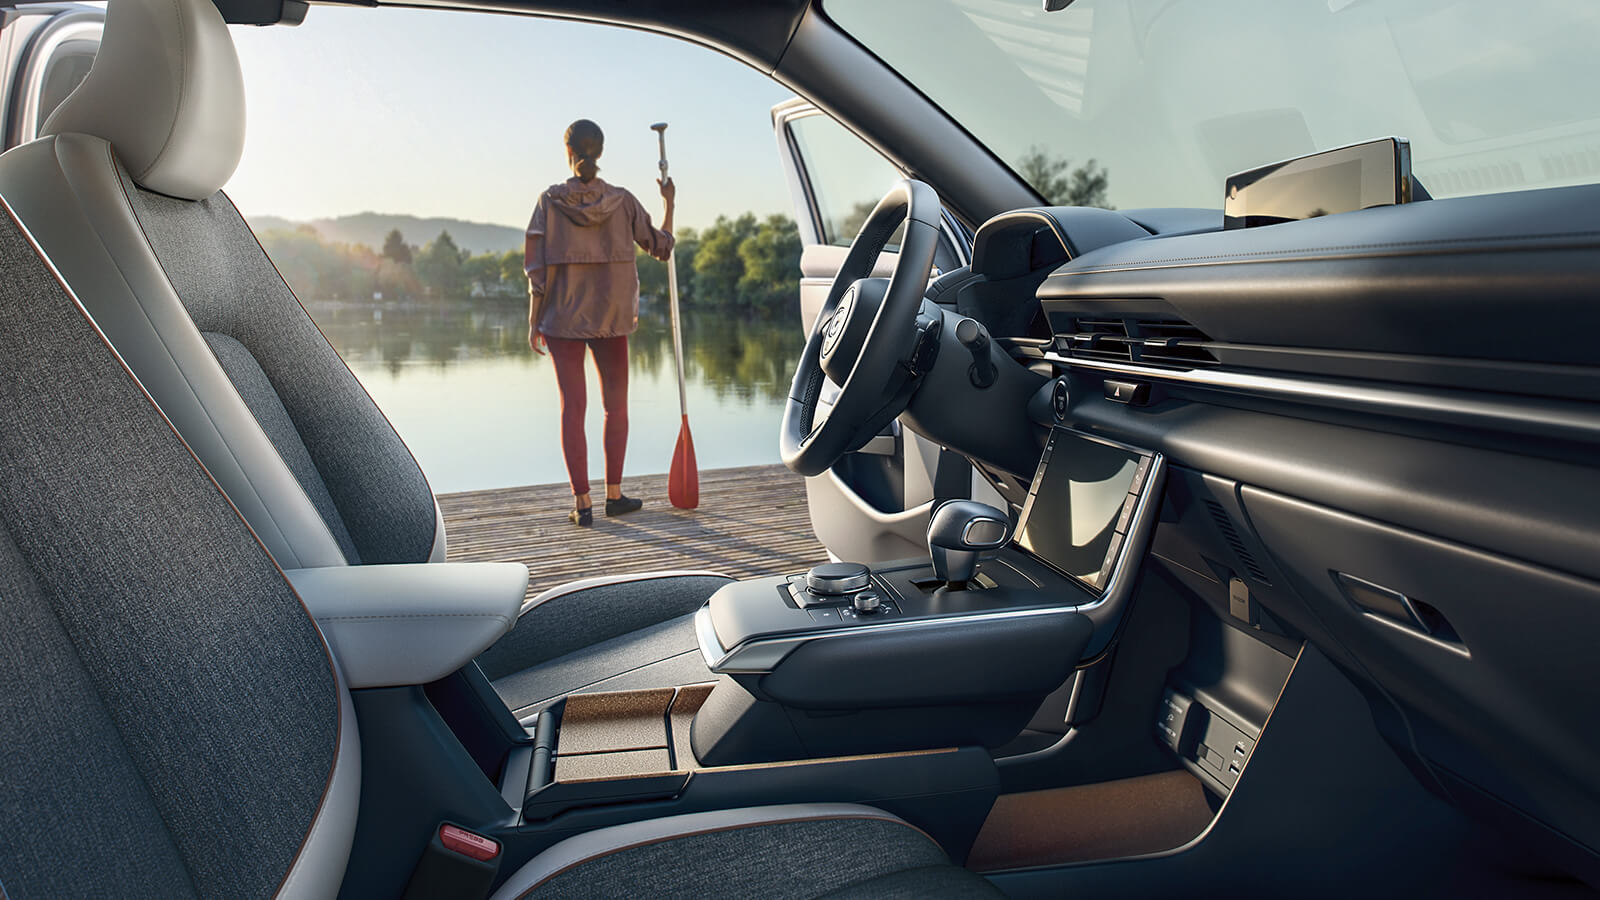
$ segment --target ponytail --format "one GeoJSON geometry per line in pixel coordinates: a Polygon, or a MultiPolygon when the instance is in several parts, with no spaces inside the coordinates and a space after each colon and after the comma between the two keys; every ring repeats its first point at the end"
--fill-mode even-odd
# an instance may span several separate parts
{"type": "Polygon", "coordinates": [[[580,180],[586,183],[593,180],[597,175],[599,168],[596,162],[603,152],[604,135],[599,126],[591,120],[581,119],[572,123],[565,132],[565,142],[575,162],[575,170],[580,180]]]}

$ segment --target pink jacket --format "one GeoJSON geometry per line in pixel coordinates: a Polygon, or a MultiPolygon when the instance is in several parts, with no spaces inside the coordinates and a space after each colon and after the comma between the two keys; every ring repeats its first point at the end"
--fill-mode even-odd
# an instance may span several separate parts
{"type": "Polygon", "coordinates": [[[528,227],[525,266],[534,299],[542,298],[539,327],[546,336],[561,338],[602,338],[631,334],[637,326],[639,287],[634,250],[635,243],[655,258],[667,260],[675,243],[669,233],[654,228],[648,213],[630,192],[596,178],[586,184],[575,177],[547,189],[539,198],[528,227]]]}

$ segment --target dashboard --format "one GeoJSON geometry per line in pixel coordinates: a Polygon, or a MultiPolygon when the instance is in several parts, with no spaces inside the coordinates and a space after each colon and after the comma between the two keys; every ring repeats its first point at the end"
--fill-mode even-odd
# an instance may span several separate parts
{"type": "MultiPolygon", "coordinates": [[[[1600,847],[1600,804],[1591,775],[1600,765],[1600,725],[1570,714],[1592,705],[1592,648],[1600,638],[1600,543],[1593,511],[1600,508],[1600,365],[1591,336],[1600,331],[1600,187],[1590,185],[1400,204],[1246,229],[1224,230],[1220,210],[1023,209],[1000,215],[977,230],[971,267],[939,279],[932,299],[980,322],[1015,361],[1047,379],[1026,412],[1040,434],[1071,435],[1092,483],[1113,481],[1138,454],[1160,454],[1168,466],[1159,519],[1139,574],[1183,587],[1227,624],[1286,654],[1312,643],[1387,707],[1377,718],[1394,747],[1459,795],[1488,798],[1478,811],[1527,834],[1600,847]]],[[[1070,541],[1078,508],[1111,511],[1038,474],[1007,471],[978,459],[977,467],[1024,516],[1020,546],[1092,587],[1099,571],[1090,559],[1116,531],[1086,523],[1083,542],[1070,541]]]]}

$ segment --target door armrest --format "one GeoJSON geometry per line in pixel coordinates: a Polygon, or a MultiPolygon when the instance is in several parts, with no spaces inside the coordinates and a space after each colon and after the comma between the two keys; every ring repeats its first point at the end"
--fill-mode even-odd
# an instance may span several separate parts
{"type": "Polygon", "coordinates": [[[515,625],[526,590],[528,570],[519,563],[427,563],[400,565],[335,566],[285,571],[286,576],[317,622],[352,689],[426,684],[460,669],[515,625]]]}

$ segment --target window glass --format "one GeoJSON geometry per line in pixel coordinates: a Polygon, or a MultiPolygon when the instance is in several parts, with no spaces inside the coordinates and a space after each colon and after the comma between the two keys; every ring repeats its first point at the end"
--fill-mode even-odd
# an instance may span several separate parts
{"type": "MultiPolygon", "coordinates": [[[[894,166],[873,148],[829,116],[818,114],[792,120],[788,126],[801,157],[820,220],[823,242],[835,246],[849,246],[869,214],[891,186],[903,176],[894,166]]],[[[889,248],[898,247],[903,228],[890,239],[889,248]]]]}
{"type": "Polygon", "coordinates": [[[828,15],[948,112],[1051,202],[1103,206],[1220,206],[1225,176],[1276,161],[1379,137],[1400,136],[1412,141],[1414,173],[1434,196],[1445,196],[1594,182],[1600,173],[1600,4],[1587,0],[1212,0],[1078,0],[1062,11],[1046,12],[1038,0],[824,0],[828,15]]]}

